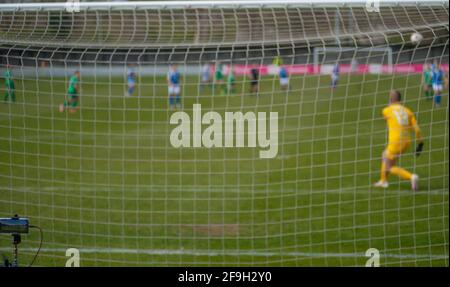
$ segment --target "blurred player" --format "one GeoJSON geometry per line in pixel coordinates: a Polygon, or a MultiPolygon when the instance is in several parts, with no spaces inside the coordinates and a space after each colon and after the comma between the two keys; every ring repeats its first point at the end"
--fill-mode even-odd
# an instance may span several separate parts
{"type": "Polygon", "coordinates": [[[230,65],[230,67],[227,79],[227,90],[228,94],[235,94],[235,76],[234,69],[232,65],[230,65]]]}
{"type": "Polygon", "coordinates": [[[336,63],[333,67],[332,73],[331,76],[331,87],[333,90],[336,89],[339,77],[340,70],[339,69],[339,65],[336,63]]]}
{"type": "Polygon", "coordinates": [[[272,64],[277,67],[281,65],[283,65],[283,60],[280,56],[276,56],[273,60],[272,64]]]}
{"type": "Polygon", "coordinates": [[[281,66],[279,69],[280,86],[282,90],[287,90],[289,86],[289,77],[287,69],[285,66],[281,66]]]}
{"type": "Polygon", "coordinates": [[[5,91],[4,100],[6,103],[10,98],[12,102],[15,102],[16,98],[15,97],[15,82],[13,78],[12,72],[10,66],[11,65],[6,65],[6,69],[4,73],[5,83],[5,91]]]}
{"type": "Polygon", "coordinates": [[[441,103],[441,94],[443,89],[444,83],[445,82],[447,86],[447,80],[444,72],[441,68],[440,64],[435,64],[433,69],[432,70],[432,86],[434,94],[434,106],[439,107],[441,103]]]}
{"type": "Polygon", "coordinates": [[[181,82],[181,76],[178,70],[177,69],[177,65],[174,64],[169,67],[169,71],[167,77],[168,86],[169,102],[169,108],[172,109],[176,108],[181,109],[181,95],[180,97],[181,90],[180,86],[181,82]]]}
{"type": "Polygon", "coordinates": [[[357,59],[353,57],[351,61],[351,73],[356,73],[358,70],[358,63],[357,59]]]}
{"type": "Polygon", "coordinates": [[[67,92],[67,98],[65,102],[59,106],[59,110],[60,112],[64,112],[67,107],[71,113],[75,113],[78,107],[79,95],[79,88],[80,72],[76,71],[70,78],[69,82],[69,86],[67,92]]]}
{"type": "Polygon", "coordinates": [[[250,75],[251,93],[253,94],[257,94],[258,92],[259,76],[259,72],[257,68],[252,68],[250,71],[250,75]]]}
{"type": "Polygon", "coordinates": [[[211,77],[211,66],[207,63],[206,63],[202,66],[201,71],[201,79],[200,90],[203,90],[206,86],[210,87],[211,85],[212,80],[211,77]]]}
{"type": "Polygon", "coordinates": [[[126,96],[130,98],[133,94],[135,88],[136,82],[136,75],[132,65],[129,65],[127,72],[127,85],[128,87],[126,96]]]}
{"type": "Polygon", "coordinates": [[[223,67],[224,66],[220,63],[217,63],[215,73],[215,84],[217,87],[218,85],[222,95],[226,94],[226,86],[224,82],[223,67]]]}
{"type": "Polygon", "coordinates": [[[432,71],[429,64],[427,62],[424,66],[422,77],[422,81],[424,93],[427,100],[431,100],[432,98],[433,91],[432,84],[432,71]]]}
{"type": "Polygon", "coordinates": [[[423,148],[424,144],[421,135],[420,129],[412,112],[401,104],[401,93],[393,89],[390,93],[390,105],[382,110],[383,116],[387,123],[388,129],[388,145],[382,156],[381,179],[373,186],[378,187],[386,188],[389,186],[387,178],[389,174],[393,174],[405,180],[410,180],[411,184],[412,190],[418,190],[418,175],[410,173],[406,170],[395,165],[396,161],[400,155],[408,149],[411,143],[411,132],[414,131],[418,144],[416,150],[416,156],[419,156],[423,148]]]}

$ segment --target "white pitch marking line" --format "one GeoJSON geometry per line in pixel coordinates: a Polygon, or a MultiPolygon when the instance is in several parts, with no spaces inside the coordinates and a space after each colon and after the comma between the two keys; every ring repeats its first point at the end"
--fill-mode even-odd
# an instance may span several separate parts
{"type": "MultiPolygon", "coordinates": [[[[279,252],[243,250],[197,250],[175,249],[138,249],[116,248],[79,248],[80,253],[89,253],[93,254],[97,253],[106,254],[134,254],[157,255],[179,255],[202,256],[212,257],[221,256],[243,256],[266,257],[293,257],[326,258],[333,257],[337,258],[342,257],[353,258],[357,257],[366,258],[365,253],[364,252],[356,253],[343,253],[293,252],[279,252]]],[[[449,255],[425,254],[411,254],[380,253],[380,257],[400,259],[448,259],[449,255]]],[[[41,252],[60,252],[64,253],[67,250],[63,248],[42,248],[41,252]]],[[[36,252],[37,248],[22,248],[21,251],[36,252]]],[[[0,248],[0,251],[9,251],[11,248],[0,248]]]]}
{"type": "MultiPolygon", "coordinates": [[[[268,194],[279,193],[284,196],[291,194],[298,194],[302,195],[307,194],[322,194],[326,193],[347,194],[358,194],[363,193],[375,195],[387,194],[391,195],[395,194],[401,196],[410,195],[441,195],[448,194],[448,191],[444,190],[425,190],[421,191],[401,190],[382,190],[371,187],[364,189],[359,188],[355,189],[347,188],[349,189],[315,190],[317,189],[309,190],[282,189],[274,190],[270,189],[266,190],[254,190],[230,188],[217,188],[213,187],[209,188],[205,187],[193,187],[189,186],[176,188],[170,187],[167,188],[151,186],[125,186],[121,187],[115,186],[110,187],[104,186],[93,187],[89,186],[71,187],[46,186],[39,189],[39,190],[49,191],[75,191],[98,192],[131,191],[144,193],[147,192],[178,192],[182,191],[189,192],[228,193],[259,194],[268,194]]],[[[38,188],[34,187],[20,187],[18,190],[34,192],[39,192],[38,188]]]]}

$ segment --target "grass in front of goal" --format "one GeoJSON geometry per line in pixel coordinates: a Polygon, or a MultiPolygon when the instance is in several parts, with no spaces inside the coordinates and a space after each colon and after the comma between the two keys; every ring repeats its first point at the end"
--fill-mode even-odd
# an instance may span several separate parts
{"type": "MultiPolygon", "coordinates": [[[[197,77],[184,78],[183,107],[191,115],[193,103],[201,103],[203,111],[213,110],[222,114],[226,111],[275,111],[279,113],[279,152],[275,159],[259,159],[259,148],[198,148],[174,149],[169,143],[170,125],[165,77],[141,77],[135,98],[124,98],[125,84],[121,78],[82,77],[80,110],[75,115],[58,112],[58,104],[63,102],[67,80],[61,77],[17,80],[17,103],[0,105],[0,216],[7,217],[16,213],[30,218],[32,224],[41,226],[44,231],[44,246],[35,265],[64,266],[66,248],[80,248],[82,266],[142,265],[146,266],[201,265],[217,266],[233,265],[308,266],[365,265],[367,248],[378,248],[381,254],[381,266],[448,266],[448,123],[447,96],[441,109],[432,109],[432,103],[420,98],[420,76],[412,75],[381,76],[377,75],[342,76],[338,89],[333,92],[329,89],[329,77],[291,77],[291,92],[280,91],[276,78],[266,77],[261,80],[261,94],[256,97],[248,94],[249,86],[241,77],[237,79],[238,95],[224,96],[206,89],[200,92],[197,77]],[[380,113],[391,87],[403,91],[405,102],[416,114],[426,140],[425,152],[418,158],[413,157],[413,148],[399,160],[399,165],[420,174],[420,192],[411,193],[409,184],[391,177],[391,185],[386,191],[374,189],[370,185],[379,178],[380,157],[386,141],[386,127],[380,113]]],[[[38,244],[38,234],[34,231],[19,245],[20,261],[24,266],[30,261],[38,244]]],[[[10,254],[10,236],[0,235],[1,253],[10,254]]]]}

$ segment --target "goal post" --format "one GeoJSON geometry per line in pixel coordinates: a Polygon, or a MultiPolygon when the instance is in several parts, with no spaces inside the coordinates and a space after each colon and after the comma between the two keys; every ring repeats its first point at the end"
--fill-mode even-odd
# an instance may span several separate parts
{"type": "MultiPolygon", "coordinates": [[[[365,266],[374,249],[379,251],[380,266],[449,266],[449,239],[448,206],[448,108],[449,30],[448,1],[391,1],[232,0],[228,1],[171,1],[81,2],[0,4],[0,158],[0,218],[18,215],[43,228],[44,246],[34,264],[42,266],[65,266],[67,250],[79,249],[81,266],[365,266]],[[425,145],[421,155],[415,156],[416,140],[412,134],[409,148],[395,155],[396,165],[405,179],[389,174],[389,186],[382,190],[372,186],[380,179],[383,154],[389,140],[382,112],[389,105],[390,90],[400,91],[402,103],[412,111],[421,129],[425,145]],[[423,77],[429,64],[443,72],[442,89],[432,89],[423,77]],[[418,191],[411,191],[411,173],[420,177],[418,191]],[[338,80],[328,76],[336,63],[340,68],[338,80]],[[420,33],[419,41],[411,41],[413,33],[420,33]]],[[[39,233],[22,236],[21,262],[31,262],[39,244],[39,233]]],[[[10,238],[0,233],[0,253],[9,253],[10,238]]]]}

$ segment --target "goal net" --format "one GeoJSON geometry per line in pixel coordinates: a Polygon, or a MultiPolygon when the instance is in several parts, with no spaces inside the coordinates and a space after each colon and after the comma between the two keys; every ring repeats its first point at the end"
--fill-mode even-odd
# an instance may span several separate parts
{"type": "MultiPolygon", "coordinates": [[[[2,103],[0,107],[0,217],[22,216],[43,229],[44,242],[34,266],[64,266],[72,258],[68,249],[78,249],[80,266],[366,266],[449,266],[448,92],[448,1],[373,1],[373,6],[361,1],[230,1],[150,2],[92,2],[0,4],[0,59],[2,103]],[[408,171],[400,179],[392,171],[387,189],[372,187],[380,178],[381,160],[388,141],[382,110],[389,105],[389,93],[394,88],[402,94],[401,102],[415,114],[425,144],[421,156],[415,157],[416,139],[396,160],[395,165],[408,171]],[[433,76],[442,71],[442,92],[428,85],[423,76],[430,64],[433,76]],[[419,175],[419,189],[411,191],[410,174],[419,175]],[[243,114],[239,132],[239,113],[243,114]]],[[[23,236],[18,259],[22,266],[31,261],[39,246],[39,234],[33,231],[23,236]]],[[[0,233],[0,254],[11,257],[11,237],[0,233]]]]}

